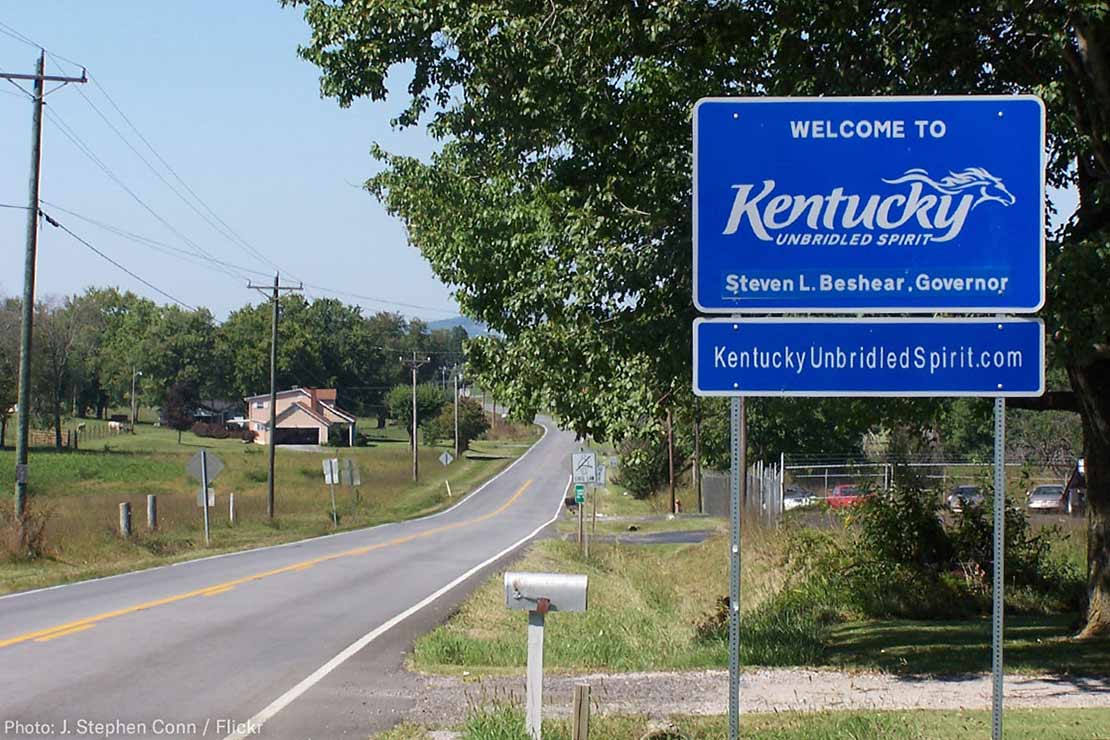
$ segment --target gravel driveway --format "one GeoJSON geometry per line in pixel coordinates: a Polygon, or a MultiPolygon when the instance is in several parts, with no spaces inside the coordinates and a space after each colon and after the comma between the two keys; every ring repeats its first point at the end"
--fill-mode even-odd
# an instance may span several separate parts
{"type": "MultiPolygon", "coordinates": [[[[901,676],[867,672],[852,673],[802,669],[758,669],[744,672],[741,692],[743,711],[762,712],[801,710],[873,709],[990,709],[991,699],[990,675],[939,677],[901,676]]],[[[662,719],[675,714],[713,715],[727,713],[728,676],[726,671],[713,670],[676,673],[637,673],[547,677],[544,689],[544,703],[554,715],[568,714],[575,683],[590,683],[596,711],[603,713],[634,713],[662,719]]],[[[472,679],[434,676],[416,676],[422,687],[408,720],[428,726],[454,726],[464,719],[468,705],[512,696],[523,702],[524,688],[523,677],[472,679]]],[[[1110,678],[1080,678],[1064,676],[1015,676],[1005,678],[1006,707],[1110,707],[1110,678]]]]}

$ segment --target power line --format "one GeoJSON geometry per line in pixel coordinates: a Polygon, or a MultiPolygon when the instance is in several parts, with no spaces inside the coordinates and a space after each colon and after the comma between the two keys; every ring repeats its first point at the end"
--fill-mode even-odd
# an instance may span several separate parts
{"type": "Polygon", "coordinates": [[[96,219],[89,217],[46,200],[42,198],[41,203],[58,211],[66,213],[90,224],[133,242],[160,252],[188,261],[193,264],[227,274],[217,266],[230,268],[263,276],[270,273],[213,258],[202,258],[191,252],[155,239],[131,232],[96,219]]]}
{"type": "MultiPolygon", "coordinates": [[[[119,178],[64,121],[61,116],[51,109],[47,109],[47,116],[72,143],[104,173],[152,216],[184,242],[190,246],[198,256],[212,260],[217,260],[214,256],[187,237],[160,215],[119,178]]],[[[247,275],[224,270],[233,279],[248,281],[247,275]]]]}
{"type": "Polygon", "coordinates": [[[375,297],[326,287],[305,282],[305,287],[336,295],[388,305],[413,309],[431,311],[447,315],[457,315],[456,311],[417,304],[408,303],[375,297]]]}
{"type": "Polygon", "coordinates": [[[74,66],[84,68],[84,65],[55,52],[47,49],[42,45],[10,26],[0,21],[0,33],[4,34],[33,48],[50,53],[50,55],[70,64],[74,66]]]}
{"type": "Polygon", "coordinates": [[[30,210],[30,206],[25,206],[13,204],[8,204],[0,203],[0,208],[14,209],[23,210],[30,210]]]}
{"type": "Polygon", "coordinates": [[[72,237],[95,253],[124,272],[153,290],[177,304],[190,311],[196,311],[197,309],[156,286],[152,283],[138,275],[103,252],[40,209],[40,213],[49,224],[64,231],[72,237]]]}
{"type": "Polygon", "coordinates": [[[277,270],[282,271],[280,266],[240,235],[203,200],[183,179],[162,155],[157,150],[123,111],[104,87],[97,79],[90,77],[90,79],[121,118],[149,150],[174,178],[201,206],[207,213],[211,219],[198,212],[201,217],[222,235],[248,251],[254,256],[269,264],[277,270]],[[213,223],[212,218],[224,228],[223,231],[213,223]]]}

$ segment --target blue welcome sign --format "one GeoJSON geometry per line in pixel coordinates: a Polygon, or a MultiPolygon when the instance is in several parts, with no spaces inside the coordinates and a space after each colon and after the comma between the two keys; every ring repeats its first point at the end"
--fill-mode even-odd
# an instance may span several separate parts
{"type": "Polygon", "coordinates": [[[695,106],[693,200],[694,304],[702,312],[1036,312],[1044,302],[1044,107],[1034,96],[963,96],[949,97],[703,99],[695,106]]]}
{"type": "Polygon", "coordinates": [[[703,396],[992,396],[1001,397],[1040,396],[1044,388],[1044,332],[1041,320],[1022,318],[991,319],[986,317],[945,319],[892,317],[857,319],[833,318],[738,318],[695,319],[694,330],[694,392],[703,396]]]}

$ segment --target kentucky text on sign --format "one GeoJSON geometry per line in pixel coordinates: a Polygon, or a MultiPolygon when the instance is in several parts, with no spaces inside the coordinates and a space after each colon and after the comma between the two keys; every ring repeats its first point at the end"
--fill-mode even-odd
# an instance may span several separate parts
{"type": "Polygon", "coordinates": [[[817,99],[703,99],[694,112],[694,302],[702,312],[847,311],[892,312],[1036,312],[1044,302],[1044,107],[1033,96],[817,99]]]}
{"type": "Polygon", "coordinates": [[[1029,319],[911,319],[894,317],[862,319],[697,319],[694,328],[694,390],[698,395],[847,396],[1040,396],[1044,387],[1044,334],[1042,321],[1029,319]]]}

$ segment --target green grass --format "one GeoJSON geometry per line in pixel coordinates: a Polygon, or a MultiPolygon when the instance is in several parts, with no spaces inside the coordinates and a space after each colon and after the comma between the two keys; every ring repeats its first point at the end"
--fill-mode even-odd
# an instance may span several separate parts
{"type": "MultiPolygon", "coordinates": [[[[899,711],[790,712],[744,715],[741,719],[741,736],[755,740],[959,740],[971,737],[989,737],[992,717],[985,711],[899,711]]],[[[1006,710],[1004,717],[1004,737],[1010,740],[1095,740],[1110,737],[1110,709],[1006,710]]],[[[523,728],[523,712],[518,707],[496,704],[473,712],[461,729],[463,740],[528,740],[523,728]]],[[[594,740],[638,740],[648,731],[648,721],[642,717],[616,716],[595,717],[591,719],[590,737],[594,740]]],[[[716,740],[728,737],[726,717],[677,717],[672,720],[677,732],[666,737],[676,740],[716,740]]],[[[428,733],[418,726],[407,724],[378,736],[384,740],[426,740],[428,733]]],[[[555,740],[568,740],[571,736],[568,721],[544,720],[543,737],[555,740]]]]}
{"type": "MultiPolygon", "coordinates": [[[[548,622],[544,663],[552,670],[568,672],[688,669],[726,665],[727,647],[725,640],[700,638],[697,626],[717,610],[718,598],[727,591],[727,538],[719,535],[697,545],[593,545],[589,560],[581,560],[575,543],[549,540],[537,543],[512,569],[526,571],[586,573],[590,579],[590,603],[588,612],[560,614],[548,622]]],[[[481,673],[505,673],[524,665],[526,613],[504,609],[501,578],[493,577],[465,602],[453,619],[417,640],[412,660],[416,669],[455,674],[463,670],[481,673]]],[[[812,652],[812,636],[799,641],[796,624],[753,621],[744,643],[748,662],[790,662],[812,652]]],[[[754,529],[746,539],[745,551],[756,565],[744,572],[745,608],[748,612],[771,594],[778,575],[768,572],[758,556],[765,534],[754,529]]]]}
{"type": "MultiPolygon", "coordinates": [[[[428,514],[453,504],[525,451],[519,444],[485,440],[473,443],[474,454],[445,467],[436,460],[445,447],[421,447],[421,482],[411,482],[411,453],[406,442],[380,440],[367,447],[332,449],[317,453],[278,449],[276,464],[276,518],[273,524],[266,522],[267,449],[239,441],[208,439],[185,433],[178,445],[176,431],[139,424],[136,435],[122,434],[76,450],[33,449],[30,454],[30,507],[46,518],[46,557],[30,561],[0,558],[0,594],[127,571],[184,559],[333,533],[329,492],[323,481],[321,462],[325,457],[355,458],[359,465],[362,479],[357,502],[351,488],[336,487],[339,529],[353,529],[428,514]],[[212,545],[205,548],[201,510],[195,503],[199,485],[184,472],[187,461],[201,448],[218,455],[226,466],[213,483],[218,503],[211,511],[212,545]],[[117,536],[118,505],[125,500],[131,504],[134,536],[126,541],[117,536]],[[146,495],[158,495],[159,531],[146,531],[146,495]],[[235,492],[239,525],[231,527],[227,516],[227,495],[235,492]],[[447,497],[446,480],[450,481],[453,497],[447,497]]],[[[14,452],[0,450],[0,469],[14,470],[14,452]]],[[[538,427],[513,431],[523,439],[536,439],[538,427]]]]}
{"type": "MultiPolygon", "coordinates": [[[[990,672],[991,625],[988,618],[976,620],[951,622],[898,620],[882,622],[854,622],[832,627],[827,663],[839,667],[870,669],[909,674],[949,674],[990,672]]],[[[1077,642],[1071,639],[1073,618],[1066,616],[1007,616],[1005,623],[1004,662],[1007,673],[1051,673],[1081,675],[1106,675],[1110,668],[1110,639],[1077,642]]]]}

